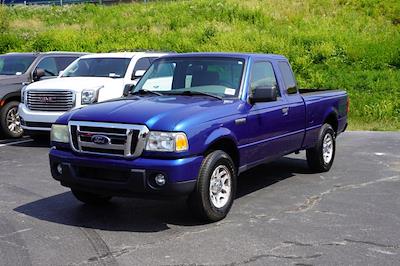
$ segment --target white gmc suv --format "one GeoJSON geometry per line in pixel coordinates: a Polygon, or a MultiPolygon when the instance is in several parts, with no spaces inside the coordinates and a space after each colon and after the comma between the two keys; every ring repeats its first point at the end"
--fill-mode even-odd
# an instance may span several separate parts
{"type": "Polygon", "coordinates": [[[18,109],[21,120],[21,125],[25,132],[33,137],[38,137],[43,133],[51,131],[51,126],[57,119],[62,114],[72,109],[122,96],[125,85],[135,85],[140,77],[142,76],[153,61],[158,58],[168,54],[164,53],[142,52],[137,52],[133,53],[116,53],[94,54],[86,55],[81,57],[72,63],[55,79],[41,81],[30,84],[22,89],[21,94],[21,102],[18,109]]]}

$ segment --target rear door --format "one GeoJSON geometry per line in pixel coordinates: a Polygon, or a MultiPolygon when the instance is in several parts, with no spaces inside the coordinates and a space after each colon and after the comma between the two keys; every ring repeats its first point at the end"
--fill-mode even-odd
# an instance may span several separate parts
{"type": "Polygon", "coordinates": [[[300,149],[303,141],[305,129],[306,118],[305,111],[305,105],[303,99],[299,93],[298,90],[296,81],[294,77],[292,69],[287,61],[278,61],[278,65],[280,72],[282,81],[283,89],[283,94],[287,101],[287,105],[282,109],[282,113],[288,126],[285,133],[286,145],[285,153],[289,153],[300,149]]]}

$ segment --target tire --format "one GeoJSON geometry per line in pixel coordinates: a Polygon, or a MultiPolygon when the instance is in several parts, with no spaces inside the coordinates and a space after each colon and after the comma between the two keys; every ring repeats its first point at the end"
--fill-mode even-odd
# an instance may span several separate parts
{"type": "Polygon", "coordinates": [[[188,201],[190,209],[194,211],[196,216],[205,221],[210,222],[215,222],[221,220],[226,217],[233,203],[236,191],[236,184],[237,180],[235,167],[233,162],[229,155],[221,150],[217,150],[212,152],[205,157],[201,165],[195,191],[189,196],[188,201]]]}
{"type": "Polygon", "coordinates": [[[22,136],[23,135],[23,131],[21,127],[20,119],[18,113],[18,108],[19,102],[17,101],[11,101],[3,106],[1,109],[0,114],[0,122],[1,130],[5,138],[18,138],[22,136]]]}
{"type": "Polygon", "coordinates": [[[335,132],[330,124],[324,124],[321,128],[317,142],[316,146],[312,148],[306,150],[306,155],[308,164],[310,168],[315,172],[325,172],[329,171],[333,163],[336,151],[335,132]],[[325,154],[324,151],[324,144],[325,146],[325,154]]]}
{"type": "Polygon", "coordinates": [[[105,196],[87,192],[79,190],[73,189],[71,189],[72,193],[75,197],[77,199],[82,202],[86,204],[93,205],[101,205],[107,203],[111,200],[112,197],[110,196],[105,196]]]}

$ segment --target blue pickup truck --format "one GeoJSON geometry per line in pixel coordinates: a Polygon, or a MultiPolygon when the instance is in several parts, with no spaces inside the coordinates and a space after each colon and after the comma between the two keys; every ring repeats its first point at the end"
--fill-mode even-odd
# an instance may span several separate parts
{"type": "Polygon", "coordinates": [[[52,146],[49,156],[52,176],[64,186],[70,187],[75,197],[84,203],[93,204],[105,203],[114,196],[140,197],[153,196],[186,196],[191,209],[200,217],[208,221],[217,221],[223,219],[229,211],[235,197],[237,176],[248,169],[300,150],[305,150],[309,167],[318,172],[328,171],[334,162],[336,137],[347,128],[348,96],[344,91],[330,90],[299,89],[288,61],[284,56],[265,54],[192,53],[165,56],[155,61],[136,86],[126,88],[125,97],[93,105],[67,113],[58,119],[51,132],[52,146]]]}

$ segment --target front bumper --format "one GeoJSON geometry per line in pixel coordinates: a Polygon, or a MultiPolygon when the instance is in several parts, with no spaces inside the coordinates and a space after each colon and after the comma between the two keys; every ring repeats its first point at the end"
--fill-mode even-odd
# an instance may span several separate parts
{"type": "Polygon", "coordinates": [[[138,197],[157,196],[177,196],[188,195],[194,190],[196,183],[199,170],[203,157],[199,156],[171,160],[161,159],[139,158],[132,160],[108,158],[97,156],[82,156],[69,151],[52,148],[49,155],[51,172],[54,179],[60,181],[61,185],[72,188],[105,195],[114,196],[138,197]],[[163,186],[157,186],[154,181],[155,175],[162,173],[166,178],[166,184],[163,186]],[[59,174],[57,167],[61,163],[62,174],[59,174]]]}
{"type": "Polygon", "coordinates": [[[18,108],[18,112],[21,119],[21,126],[24,130],[29,131],[40,131],[51,132],[51,126],[61,115],[66,112],[51,112],[37,111],[33,111],[27,108],[26,105],[21,103],[18,108]]]}

